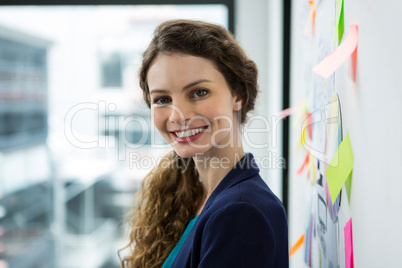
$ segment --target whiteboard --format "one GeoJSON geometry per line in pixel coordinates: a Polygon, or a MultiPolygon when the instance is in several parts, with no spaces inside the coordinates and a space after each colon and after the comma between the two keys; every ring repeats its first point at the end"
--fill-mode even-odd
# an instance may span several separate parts
{"type": "MultiPolygon", "coordinates": [[[[290,121],[289,202],[288,216],[289,222],[289,244],[293,245],[305,233],[305,243],[290,259],[290,267],[329,267],[345,267],[343,229],[348,219],[353,218],[353,246],[355,267],[402,267],[402,260],[399,256],[402,251],[402,134],[402,92],[399,79],[402,73],[402,55],[401,50],[402,38],[400,31],[402,24],[402,2],[396,0],[384,2],[369,0],[344,0],[344,19],[345,29],[343,41],[348,34],[350,24],[357,24],[359,28],[359,40],[357,56],[357,71],[356,82],[351,77],[350,60],[346,61],[329,79],[323,79],[310,70],[336,47],[336,0],[323,0],[317,1],[314,37],[310,28],[307,34],[303,33],[308,22],[310,7],[307,1],[292,1],[291,76],[291,106],[297,106],[304,99],[305,109],[311,113],[321,108],[325,114],[325,105],[329,104],[334,93],[339,96],[342,124],[340,136],[344,137],[348,131],[350,138],[354,156],[351,197],[349,201],[344,186],[341,192],[339,212],[335,221],[327,218],[326,233],[319,235],[320,222],[325,212],[330,213],[325,203],[320,197],[325,196],[325,188],[316,186],[323,166],[317,167],[317,160],[313,156],[316,173],[314,175],[312,165],[301,174],[297,175],[308,151],[298,146],[302,132],[302,120],[297,120],[297,115],[293,115],[290,121]]],[[[325,125],[313,125],[311,147],[322,148],[327,137],[325,125]]]]}

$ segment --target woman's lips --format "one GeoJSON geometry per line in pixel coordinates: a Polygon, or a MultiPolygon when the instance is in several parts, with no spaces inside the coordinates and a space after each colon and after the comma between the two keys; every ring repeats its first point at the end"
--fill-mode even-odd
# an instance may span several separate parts
{"type": "MultiPolygon", "coordinates": [[[[188,143],[194,141],[200,137],[205,131],[208,127],[209,126],[204,126],[202,131],[192,136],[186,137],[181,138],[176,135],[174,131],[173,133],[172,131],[171,133],[175,141],[177,141],[179,143],[188,143]]],[[[199,128],[190,128],[193,129],[197,129],[202,127],[197,127],[199,128]]],[[[179,131],[175,131],[177,132],[181,132],[179,131]]]]}
{"type": "Polygon", "coordinates": [[[184,129],[182,129],[170,131],[172,133],[176,132],[180,132],[189,130],[202,128],[206,128],[209,126],[199,126],[201,127],[196,127],[184,129]]]}

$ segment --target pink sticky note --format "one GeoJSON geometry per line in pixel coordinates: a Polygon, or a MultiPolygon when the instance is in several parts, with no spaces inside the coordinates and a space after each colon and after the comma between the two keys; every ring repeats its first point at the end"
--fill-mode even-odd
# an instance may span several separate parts
{"type": "Polygon", "coordinates": [[[298,107],[292,107],[285,109],[279,112],[278,115],[279,117],[283,117],[284,118],[291,115],[297,111],[298,107]]]}
{"type": "Polygon", "coordinates": [[[352,54],[351,57],[351,76],[354,82],[356,82],[356,74],[357,58],[357,49],[358,51],[357,46],[356,48],[352,54]]]}
{"type": "Polygon", "coordinates": [[[303,99],[300,103],[288,108],[281,111],[278,114],[279,117],[286,118],[286,117],[298,112],[300,113],[300,112],[304,110],[300,108],[302,108],[304,104],[304,100],[303,99]]]}
{"type": "Polygon", "coordinates": [[[345,253],[345,268],[352,268],[354,267],[353,256],[353,247],[352,228],[352,218],[350,218],[350,219],[346,224],[344,228],[344,233],[345,253]]]}
{"type": "MultiPolygon", "coordinates": [[[[314,73],[315,72],[324,78],[328,78],[350,57],[351,57],[353,52],[357,49],[358,39],[358,25],[350,25],[349,32],[348,36],[343,43],[332,52],[326,57],[317,65],[313,69],[314,73]]],[[[356,64],[352,64],[352,68],[356,68],[356,64]]],[[[355,74],[355,70],[352,70],[352,74],[355,74]]]]}

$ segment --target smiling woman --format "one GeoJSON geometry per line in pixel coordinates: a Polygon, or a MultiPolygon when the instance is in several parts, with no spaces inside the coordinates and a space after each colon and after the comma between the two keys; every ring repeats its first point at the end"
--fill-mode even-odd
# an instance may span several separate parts
{"type": "Polygon", "coordinates": [[[136,267],[288,267],[287,219],[282,204],[260,177],[253,155],[243,151],[241,139],[241,127],[246,121],[248,112],[254,108],[257,95],[257,69],[255,63],[248,58],[229,32],[220,26],[198,21],[174,20],[163,23],[155,30],[154,37],[144,54],[140,75],[140,83],[145,101],[150,109],[155,126],[173,149],[144,180],[138,203],[130,216],[131,233],[129,247],[132,253],[122,261],[122,266],[136,267]]]}
{"type": "Polygon", "coordinates": [[[185,158],[192,157],[197,154],[203,154],[203,157],[209,156],[235,154],[243,155],[238,141],[240,137],[238,129],[237,114],[241,106],[241,99],[232,95],[223,75],[215,68],[213,62],[201,57],[178,54],[160,54],[155,59],[148,72],[148,84],[151,94],[151,110],[155,125],[166,141],[170,143],[178,155],[185,158]],[[154,91],[158,88],[165,88],[170,89],[162,96],[168,100],[162,104],[157,103],[160,94],[154,91]],[[235,140],[237,146],[222,146],[235,140]]]}

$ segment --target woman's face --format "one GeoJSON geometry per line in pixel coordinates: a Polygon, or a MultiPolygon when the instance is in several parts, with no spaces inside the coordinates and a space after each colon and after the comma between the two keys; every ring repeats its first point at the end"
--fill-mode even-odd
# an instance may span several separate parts
{"type": "Polygon", "coordinates": [[[150,93],[152,118],[156,127],[167,142],[172,145],[177,154],[182,157],[193,157],[199,154],[214,156],[223,153],[235,145],[238,129],[237,111],[241,108],[241,101],[232,95],[224,77],[215,67],[211,61],[201,57],[179,54],[159,54],[150,67],[147,78],[150,93]]]}

